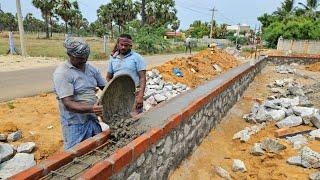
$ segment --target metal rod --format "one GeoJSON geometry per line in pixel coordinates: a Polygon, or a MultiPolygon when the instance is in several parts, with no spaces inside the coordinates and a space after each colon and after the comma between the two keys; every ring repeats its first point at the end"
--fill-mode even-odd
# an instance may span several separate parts
{"type": "Polygon", "coordinates": [[[68,180],[69,180],[72,178],[68,176],[56,171],[52,170],[51,173],[56,175],[61,176],[68,180]]]}
{"type": "Polygon", "coordinates": [[[96,150],[92,150],[95,152],[100,153],[106,156],[110,155],[109,154],[105,152],[98,150],[94,149],[96,150]]]}
{"type": "Polygon", "coordinates": [[[92,165],[78,158],[76,158],[75,157],[74,162],[79,163],[79,162],[84,164],[88,166],[89,167],[92,165]]]}

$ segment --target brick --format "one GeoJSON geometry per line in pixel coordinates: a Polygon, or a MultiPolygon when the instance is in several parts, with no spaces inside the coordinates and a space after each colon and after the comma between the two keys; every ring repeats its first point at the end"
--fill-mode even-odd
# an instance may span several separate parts
{"type": "Polygon", "coordinates": [[[71,151],[75,154],[73,155],[77,157],[87,153],[88,152],[89,152],[95,148],[97,147],[96,141],[92,138],[90,138],[83,141],[72,148],[69,150],[71,151]]]}
{"type": "Polygon", "coordinates": [[[182,121],[182,116],[179,112],[178,114],[172,115],[173,116],[169,117],[169,121],[171,121],[173,125],[173,129],[174,128],[180,125],[182,121]]]}
{"type": "Polygon", "coordinates": [[[207,94],[199,98],[199,100],[197,102],[199,107],[203,107],[204,106],[208,103],[210,102],[211,98],[210,99],[209,94],[207,94]]]}
{"type": "Polygon", "coordinates": [[[83,174],[77,179],[81,180],[93,180],[110,179],[108,178],[112,176],[112,164],[109,162],[105,160],[106,161],[102,161],[96,164],[83,174]]]}
{"type": "Polygon", "coordinates": [[[97,146],[99,146],[103,144],[107,141],[110,134],[110,130],[109,129],[105,131],[102,131],[102,132],[98,134],[91,138],[94,140],[95,141],[96,141],[97,146]]]}
{"type": "Polygon", "coordinates": [[[254,99],[257,103],[262,104],[263,103],[263,99],[259,98],[256,98],[254,99]]]}
{"type": "Polygon", "coordinates": [[[40,164],[45,170],[44,174],[46,174],[53,170],[55,170],[68,163],[72,161],[73,159],[73,155],[72,153],[64,152],[59,152],[50,157],[46,160],[42,161],[42,163],[40,164]]]}
{"type": "Polygon", "coordinates": [[[184,108],[182,111],[181,117],[183,121],[184,120],[187,119],[194,113],[198,110],[197,102],[192,102],[192,103],[187,106],[189,107],[184,108]]]}
{"type": "Polygon", "coordinates": [[[129,142],[128,147],[130,147],[132,149],[133,153],[133,159],[136,159],[150,147],[150,137],[146,134],[144,134],[135,139],[130,143],[129,142]]]}
{"type": "Polygon", "coordinates": [[[308,133],[309,132],[313,130],[311,129],[305,130],[301,130],[290,128],[283,128],[276,130],[274,133],[275,137],[279,137],[292,136],[298,134],[308,133]]]}
{"type": "Polygon", "coordinates": [[[162,138],[164,134],[162,129],[158,128],[153,128],[146,133],[150,138],[150,143],[151,145],[155,144],[162,138]]]}
{"type": "Polygon", "coordinates": [[[283,128],[275,130],[274,135],[276,137],[281,137],[286,135],[290,132],[289,128],[283,128]]]}
{"type": "Polygon", "coordinates": [[[163,134],[165,134],[165,135],[171,132],[172,130],[173,129],[179,125],[181,123],[182,119],[182,115],[180,114],[176,114],[168,118],[168,120],[163,127],[163,134]]]}
{"type": "Polygon", "coordinates": [[[132,161],[133,157],[132,149],[127,146],[126,146],[119,149],[112,155],[108,158],[112,163],[113,161],[113,173],[115,173],[119,172],[132,161]]]}
{"type": "Polygon", "coordinates": [[[252,96],[245,96],[247,95],[243,96],[243,99],[248,100],[253,100],[252,96]]]}
{"type": "Polygon", "coordinates": [[[34,166],[32,167],[27,169],[19,173],[14,175],[7,179],[12,180],[30,180],[39,179],[44,176],[43,171],[44,169],[38,166],[34,166]]]}

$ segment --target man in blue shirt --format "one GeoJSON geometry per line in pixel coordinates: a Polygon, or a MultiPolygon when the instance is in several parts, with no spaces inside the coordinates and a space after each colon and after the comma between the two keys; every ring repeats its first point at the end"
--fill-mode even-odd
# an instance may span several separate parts
{"type": "Polygon", "coordinates": [[[95,135],[101,132],[101,128],[98,122],[97,116],[102,116],[102,106],[97,105],[97,98],[95,94],[97,86],[102,90],[105,86],[105,82],[98,69],[86,63],[90,53],[90,49],[87,43],[81,38],[68,37],[64,43],[64,47],[66,48],[69,60],[59,65],[56,69],[53,75],[54,88],[56,93],[59,106],[62,129],[64,138],[64,149],[66,150],[86,139],[95,135]]]}
{"type": "Polygon", "coordinates": [[[106,78],[108,82],[114,77],[119,75],[126,74],[130,75],[134,81],[137,88],[136,93],[136,97],[135,104],[132,111],[131,115],[134,116],[142,112],[143,108],[143,98],[145,90],[146,84],[146,65],[141,55],[131,50],[132,46],[132,37],[127,34],[121,34],[118,39],[113,51],[110,57],[107,72],[107,76],[106,78]]]}

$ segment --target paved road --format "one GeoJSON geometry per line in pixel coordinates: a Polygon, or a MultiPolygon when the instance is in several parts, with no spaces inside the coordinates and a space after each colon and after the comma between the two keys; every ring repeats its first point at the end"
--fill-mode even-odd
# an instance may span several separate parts
{"type": "MultiPolygon", "coordinates": [[[[49,66],[47,67],[21,70],[8,72],[0,72],[0,102],[7,101],[17,98],[24,97],[32,96],[40,93],[49,92],[53,92],[52,78],[52,74],[57,66],[49,66]]],[[[186,54],[176,54],[172,55],[166,55],[146,56],[145,60],[149,68],[150,67],[156,65],[161,64],[176,57],[180,57],[187,56],[186,54]]],[[[91,63],[98,67],[105,77],[106,71],[106,62],[95,62],[91,63]]]]}

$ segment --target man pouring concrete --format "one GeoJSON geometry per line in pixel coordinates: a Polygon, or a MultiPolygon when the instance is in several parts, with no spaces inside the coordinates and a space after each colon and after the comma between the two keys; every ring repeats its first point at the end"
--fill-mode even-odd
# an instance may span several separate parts
{"type": "Polygon", "coordinates": [[[131,113],[131,116],[135,116],[143,111],[143,98],[145,90],[146,84],[146,65],[141,55],[133,51],[132,50],[132,37],[128,34],[121,34],[118,39],[113,50],[109,60],[106,79],[109,81],[114,77],[119,75],[126,74],[130,76],[134,80],[136,87],[136,97],[134,106],[131,113]]]}
{"type": "Polygon", "coordinates": [[[60,116],[64,142],[64,149],[66,150],[86,139],[91,137],[101,132],[101,128],[98,122],[97,116],[102,116],[103,107],[98,105],[97,106],[96,88],[98,87],[102,90],[105,85],[105,81],[100,73],[98,69],[86,63],[90,53],[90,47],[83,39],[75,37],[67,37],[64,43],[69,60],[59,65],[56,69],[53,75],[54,89],[57,96],[60,112],[60,116]]]}

